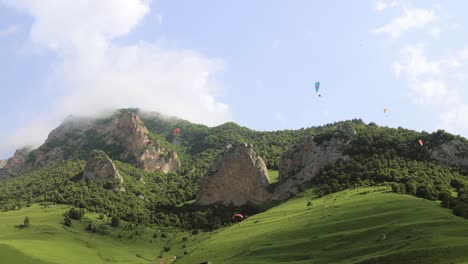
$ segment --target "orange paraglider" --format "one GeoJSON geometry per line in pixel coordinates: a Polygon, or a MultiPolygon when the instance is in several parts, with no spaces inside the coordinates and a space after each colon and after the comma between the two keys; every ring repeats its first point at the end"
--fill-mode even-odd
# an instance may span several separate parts
{"type": "Polygon", "coordinates": [[[175,128],[173,132],[173,135],[176,136],[181,132],[180,128],[175,128]]]}
{"type": "Polygon", "coordinates": [[[238,214],[234,214],[232,218],[232,220],[238,222],[243,220],[244,218],[245,217],[241,214],[237,213],[238,214]]]}

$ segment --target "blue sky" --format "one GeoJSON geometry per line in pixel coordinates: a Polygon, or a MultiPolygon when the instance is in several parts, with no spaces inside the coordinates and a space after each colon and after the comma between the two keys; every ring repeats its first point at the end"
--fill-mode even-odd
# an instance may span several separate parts
{"type": "Polygon", "coordinates": [[[410,1],[406,0],[332,1],[253,1],[105,0],[101,1],[83,0],[0,0],[0,68],[1,98],[0,111],[4,113],[0,136],[0,158],[9,157],[14,149],[26,144],[38,145],[44,141],[49,131],[58,125],[69,114],[88,115],[119,107],[139,107],[185,118],[195,122],[214,125],[231,120],[248,127],[259,130],[294,129],[354,118],[389,126],[431,131],[442,128],[454,133],[468,136],[468,94],[466,87],[468,80],[468,19],[464,13],[468,8],[467,1],[410,1]],[[321,99],[312,89],[316,80],[321,82],[321,99]],[[382,112],[388,107],[387,116],[382,112]]]}

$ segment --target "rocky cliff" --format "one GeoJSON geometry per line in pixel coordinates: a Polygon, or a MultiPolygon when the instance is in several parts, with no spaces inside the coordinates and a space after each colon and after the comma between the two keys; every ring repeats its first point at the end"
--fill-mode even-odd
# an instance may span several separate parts
{"type": "Polygon", "coordinates": [[[3,175],[12,176],[20,175],[34,169],[55,164],[61,161],[74,158],[83,159],[87,158],[93,149],[101,149],[107,153],[111,158],[130,163],[135,166],[147,171],[161,171],[166,173],[177,169],[181,165],[176,152],[165,149],[156,139],[151,139],[150,133],[138,115],[133,112],[122,110],[111,118],[104,119],[78,118],[72,117],[67,119],[57,128],[50,133],[45,143],[37,149],[29,153],[22,151],[9,160],[2,173],[3,175]]]}
{"type": "Polygon", "coordinates": [[[106,137],[105,141],[108,146],[121,146],[121,151],[117,154],[119,159],[126,161],[130,161],[135,165],[140,168],[147,171],[161,171],[166,173],[175,170],[181,166],[178,156],[176,152],[167,150],[157,143],[159,142],[149,139],[149,131],[144,125],[139,116],[131,112],[123,112],[120,118],[113,120],[112,124],[105,133],[106,137]]]}
{"type": "Polygon", "coordinates": [[[251,145],[239,143],[232,146],[227,146],[225,151],[213,164],[208,174],[203,177],[197,197],[197,202],[202,205],[206,205],[215,203],[232,204],[238,206],[249,202],[256,204],[260,204],[270,199],[271,195],[268,191],[269,181],[268,172],[265,164],[261,157],[257,156],[251,145]]]}
{"type": "Polygon", "coordinates": [[[117,191],[122,191],[124,190],[122,186],[123,180],[122,176],[120,174],[111,159],[102,151],[98,150],[92,151],[88,160],[87,161],[85,169],[81,180],[110,180],[115,181],[116,185],[112,187],[117,191]]]}
{"type": "Polygon", "coordinates": [[[0,160],[0,169],[1,169],[6,165],[7,161],[3,160],[0,160]]]}
{"type": "Polygon", "coordinates": [[[468,167],[468,144],[463,142],[457,139],[442,144],[434,147],[431,151],[430,157],[433,159],[445,164],[456,166],[468,167]]]}
{"type": "Polygon", "coordinates": [[[0,178],[4,177],[15,176],[23,173],[21,172],[30,168],[25,167],[27,166],[27,162],[28,156],[31,150],[28,148],[24,148],[17,150],[14,154],[12,158],[8,159],[5,163],[1,171],[0,172],[0,178]]]}
{"type": "Polygon", "coordinates": [[[289,198],[290,196],[299,192],[303,184],[310,180],[327,164],[335,162],[340,159],[345,160],[349,160],[348,156],[344,155],[342,149],[343,145],[347,144],[347,140],[339,137],[334,137],[330,140],[325,141],[320,144],[317,144],[312,136],[307,136],[305,139],[291,147],[287,152],[282,155],[279,168],[279,182],[274,192],[273,199],[281,200],[289,198]]]}

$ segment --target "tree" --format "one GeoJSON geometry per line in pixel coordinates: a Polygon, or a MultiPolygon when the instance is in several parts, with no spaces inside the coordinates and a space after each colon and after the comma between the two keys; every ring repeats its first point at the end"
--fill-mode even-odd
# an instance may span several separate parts
{"type": "Polygon", "coordinates": [[[391,185],[392,191],[396,193],[400,193],[400,185],[397,183],[392,183],[391,185]]]}
{"type": "Polygon", "coordinates": [[[111,222],[111,226],[114,227],[118,227],[120,224],[120,218],[114,216],[113,218],[112,216],[111,222]]]}
{"type": "Polygon", "coordinates": [[[455,200],[457,200],[453,198],[449,190],[444,190],[443,191],[439,193],[439,200],[441,200],[441,206],[447,208],[453,208],[455,205],[455,200]]]}
{"type": "Polygon", "coordinates": [[[24,226],[27,227],[30,225],[30,220],[29,216],[26,216],[24,219],[24,226]]]}
{"type": "Polygon", "coordinates": [[[468,218],[468,205],[463,203],[459,203],[453,208],[453,212],[456,216],[465,217],[463,218],[468,218]]]}
{"type": "Polygon", "coordinates": [[[64,218],[64,222],[65,226],[71,227],[70,226],[72,225],[72,221],[68,214],[65,214],[64,218]]]}
{"type": "Polygon", "coordinates": [[[71,208],[68,213],[68,214],[71,219],[80,220],[81,220],[81,219],[85,213],[85,210],[81,208],[80,209],[72,208],[71,208]]]}

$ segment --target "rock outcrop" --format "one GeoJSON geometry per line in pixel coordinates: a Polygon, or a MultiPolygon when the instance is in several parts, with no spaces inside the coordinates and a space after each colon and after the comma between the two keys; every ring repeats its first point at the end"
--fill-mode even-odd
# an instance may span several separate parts
{"type": "Polygon", "coordinates": [[[0,169],[4,169],[2,168],[6,165],[7,161],[3,160],[0,160],[0,169]]]}
{"type": "Polygon", "coordinates": [[[357,134],[356,130],[353,125],[348,122],[345,122],[339,126],[339,130],[343,135],[348,137],[348,138],[352,140],[356,138],[356,134],[357,134]]]}
{"type": "Polygon", "coordinates": [[[301,187],[305,183],[311,180],[325,165],[341,160],[348,160],[349,156],[344,155],[342,151],[342,146],[348,143],[342,138],[338,137],[334,137],[330,140],[317,144],[312,136],[307,136],[304,140],[296,144],[285,153],[281,157],[279,168],[279,182],[274,192],[273,199],[278,200],[286,199],[299,192],[301,187]]]}
{"type": "Polygon", "coordinates": [[[82,181],[88,180],[92,181],[97,180],[111,180],[117,183],[114,187],[115,190],[123,190],[122,187],[123,179],[119,172],[110,158],[102,151],[98,150],[92,151],[88,160],[87,161],[86,166],[81,179],[82,181]]]}
{"type": "Polygon", "coordinates": [[[122,149],[118,157],[119,159],[127,161],[132,161],[133,164],[146,171],[161,171],[165,173],[173,171],[181,166],[180,161],[176,152],[167,150],[162,147],[156,141],[149,138],[149,131],[144,125],[139,116],[131,112],[123,112],[119,119],[115,119],[106,134],[106,145],[120,145],[122,149]]]}
{"type": "Polygon", "coordinates": [[[228,146],[223,154],[215,161],[207,175],[203,177],[197,197],[197,202],[202,205],[218,203],[222,203],[227,205],[231,204],[239,206],[249,202],[255,204],[260,204],[270,199],[271,195],[268,191],[269,181],[268,172],[265,164],[261,157],[257,156],[251,145],[239,143],[232,146],[228,146]]]}
{"type": "Polygon", "coordinates": [[[111,118],[103,119],[83,118],[69,117],[57,128],[50,133],[45,143],[37,149],[29,153],[25,153],[21,150],[19,154],[14,156],[11,161],[7,162],[6,169],[3,170],[2,174],[13,176],[17,176],[25,173],[33,169],[56,164],[61,161],[74,158],[86,158],[94,148],[101,149],[114,159],[130,163],[135,166],[147,171],[161,171],[166,173],[175,170],[181,166],[177,153],[166,149],[155,139],[150,137],[151,134],[137,114],[131,111],[122,110],[111,118]]]}
{"type": "Polygon", "coordinates": [[[468,167],[468,143],[464,143],[463,141],[457,139],[442,144],[433,148],[430,157],[435,160],[442,163],[449,165],[456,166],[468,167]]]}
{"type": "Polygon", "coordinates": [[[0,174],[0,178],[2,178],[19,175],[23,171],[28,169],[27,167],[27,163],[29,155],[29,153],[32,151],[28,148],[21,148],[23,149],[18,149],[11,158],[6,161],[2,169],[0,174]]]}

